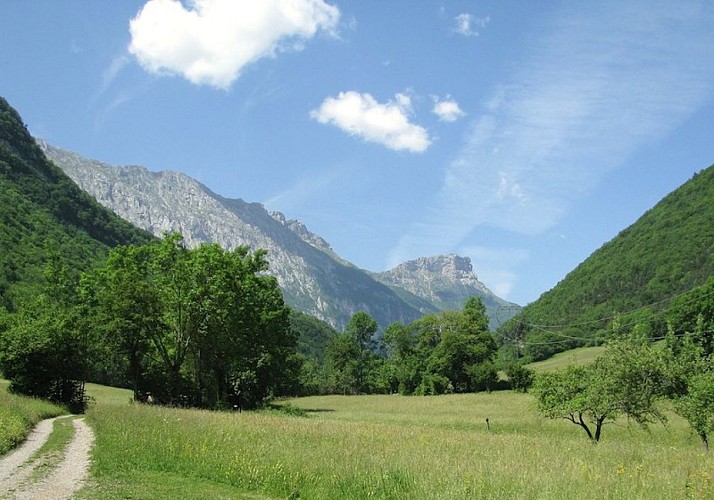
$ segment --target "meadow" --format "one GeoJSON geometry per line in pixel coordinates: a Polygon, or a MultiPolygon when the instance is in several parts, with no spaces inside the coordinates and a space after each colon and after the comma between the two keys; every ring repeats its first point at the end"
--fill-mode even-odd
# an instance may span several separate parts
{"type": "Polygon", "coordinates": [[[647,431],[623,421],[607,425],[600,444],[590,444],[581,429],[564,420],[545,420],[536,414],[531,395],[508,392],[427,397],[379,396],[325,396],[282,401],[283,408],[257,412],[229,413],[176,409],[128,403],[129,393],[95,386],[89,388],[96,400],[87,417],[97,436],[92,469],[93,481],[80,495],[84,498],[310,498],[323,499],[352,498],[712,498],[714,459],[701,451],[697,438],[691,434],[685,422],[672,415],[666,428],[658,424],[647,431]]]}
{"type": "Polygon", "coordinates": [[[569,365],[581,365],[593,362],[595,359],[606,351],[606,346],[596,346],[592,347],[584,347],[572,349],[564,352],[558,353],[545,360],[532,363],[525,365],[536,373],[556,370],[569,365]]]}
{"type": "MultiPolygon", "coordinates": [[[[714,457],[701,451],[698,439],[676,415],[670,414],[667,426],[653,425],[648,431],[622,420],[606,426],[601,443],[591,445],[580,428],[564,420],[547,420],[537,415],[531,395],[507,392],[425,397],[383,396],[319,396],[281,401],[275,409],[253,412],[217,412],[169,408],[130,403],[131,391],[87,384],[94,402],[86,416],[96,435],[90,482],[78,498],[386,498],[549,498],[714,498],[714,457]]],[[[62,409],[36,400],[9,395],[0,382],[0,414],[4,415],[2,432],[9,428],[3,410],[26,407],[34,420],[62,413],[62,409]]]]}

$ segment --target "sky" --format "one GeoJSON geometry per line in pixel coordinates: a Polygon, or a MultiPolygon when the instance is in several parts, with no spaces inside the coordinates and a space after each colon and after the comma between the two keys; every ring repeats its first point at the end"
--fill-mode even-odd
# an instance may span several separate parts
{"type": "Polygon", "coordinates": [[[408,259],[454,252],[471,258],[477,277],[497,295],[522,305],[532,302],[671,191],[714,162],[714,2],[706,0],[585,2],[353,0],[123,0],[119,2],[33,0],[0,2],[0,94],[20,113],[32,134],[54,145],[112,165],[140,164],[151,170],[174,170],[192,176],[222,196],[263,203],[267,209],[304,222],[310,230],[324,237],[338,254],[362,268],[380,272],[408,259]]]}

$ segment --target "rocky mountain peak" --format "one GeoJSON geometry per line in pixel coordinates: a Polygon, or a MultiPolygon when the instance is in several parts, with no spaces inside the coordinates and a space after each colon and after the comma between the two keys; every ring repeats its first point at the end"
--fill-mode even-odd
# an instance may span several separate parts
{"type": "Polygon", "coordinates": [[[469,257],[463,257],[451,252],[450,254],[419,258],[402,263],[390,270],[376,275],[377,279],[390,286],[401,288],[434,305],[440,310],[453,309],[460,309],[468,298],[472,296],[481,297],[490,319],[491,328],[495,328],[514,315],[519,307],[498,297],[482,283],[478,280],[469,257]]]}
{"type": "Polygon", "coordinates": [[[420,281],[425,280],[443,278],[451,282],[473,287],[485,294],[491,294],[490,290],[478,280],[469,257],[463,257],[453,253],[419,258],[405,262],[386,272],[396,278],[411,280],[418,279],[420,281]]]}
{"type": "Polygon", "coordinates": [[[392,271],[397,271],[401,269],[410,272],[424,272],[442,275],[449,278],[460,280],[466,278],[475,277],[473,267],[469,257],[462,257],[454,253],[450,254],[419,258],[405,262],[395,267],[392,271]]]}

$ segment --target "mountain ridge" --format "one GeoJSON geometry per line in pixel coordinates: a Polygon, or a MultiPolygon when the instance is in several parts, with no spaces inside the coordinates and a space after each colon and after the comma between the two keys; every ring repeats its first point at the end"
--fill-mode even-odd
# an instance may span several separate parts
{"type": "MultiPolygon", "coordinates": [[[[295,308],[324,320],[341,329],[352,314],[364,309],[383,327],[395,321],[409,322],[425,314],[443,309],[440,305],[401,286],[387,275],[365,271],[337,255],[325,239],[309,230],[301,221],[288,218],[280,212],[268,212],[263,205],[220,196],[187,175],[170,171],[152,172],[141,166],[112,166],[51,145],[41,139],[37,139],[40,148],[79,185],[103,204],[125,219],[157,235],[167,231],[181,232],[187,244],[193,246],[205,241],[215,242],[228,249],[244,244],[267,250],[272,273],[276,276],[285,295],[286,302],[295,308]]],[[[491,295],[476,287],[468,289],[490,299],[491,295]]],[[[457,308],[461,305],[451,301],[449,308],[457,308]]]]}

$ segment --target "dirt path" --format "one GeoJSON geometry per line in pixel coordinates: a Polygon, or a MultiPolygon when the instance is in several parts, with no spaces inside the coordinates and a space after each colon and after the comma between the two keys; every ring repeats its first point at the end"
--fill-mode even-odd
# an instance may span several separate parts
{"type": "Polygon", "coordinates": [[[27,481],[29,477],[41,461],[41,456],[28,463],[28,458],[48,440],[55,418],[41,421],[27,439],[17,450],[0,459],[0,498],[33,499],[68,499],[81,487],[87,475],[90,461],[90,451],[94,438],[93,432],[82,419],[75,419],[73,423],[75,430],[73,438],[65,450],[61,460],[46,476],[34,483],[27,481]]]}

